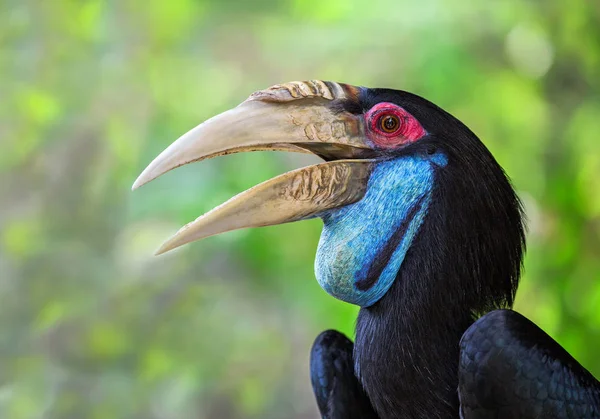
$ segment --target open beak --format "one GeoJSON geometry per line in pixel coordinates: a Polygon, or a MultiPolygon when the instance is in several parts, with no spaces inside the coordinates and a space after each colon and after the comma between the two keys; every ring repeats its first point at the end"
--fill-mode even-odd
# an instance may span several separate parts
{"type": "Polygon", "coordinates": [[[328,210],[357,202],[364,196],[373,165],[373,152],[365,141],[363,117],[344,111],[342,106],[331,106],[342,101],[357,101],[358,87],[321,81],[287,83],[254,93],[243,104],[210,119],[183,135],[151,162],[134,183],[133,190],[173,169],[186,164],[221,155],[247,151],[271,150],[315,153],[323,158],[326,162],[295,170],[271,179],[243,192],[185,226],[160,247],[158,255],[190,242],[235,229],[272,225],[312,218],[328,210]]]}

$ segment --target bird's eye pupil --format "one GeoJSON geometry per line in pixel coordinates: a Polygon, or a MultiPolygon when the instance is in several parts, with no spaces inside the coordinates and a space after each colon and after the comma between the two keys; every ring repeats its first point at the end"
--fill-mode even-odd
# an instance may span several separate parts
{"type": "Polygon", "coordinates": [[[397,130],[399,126],[399,119],[397,116],[393,115],[386,115],[381,118],[380,126],[383,131],[389,133],[391,133],[397,130]]]}
{"type": "Polygon", "coordinates": [[[436,146],[432,145],[429,145],[426,150],[427,154],[431,155],[435,154],[437,150],[436,146]]]}

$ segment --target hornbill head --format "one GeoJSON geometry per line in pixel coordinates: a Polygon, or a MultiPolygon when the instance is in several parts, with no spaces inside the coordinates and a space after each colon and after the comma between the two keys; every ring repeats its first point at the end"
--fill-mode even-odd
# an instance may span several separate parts
{"type": "MultiPolygon", "coordinates": [[[[512,302],[520,265],[522,230],[511,234],[509,223],[520,222],[520,207],[506,176],[482,143],[459,121],[427,100],[406,92],[387,89],[371,89],[330,82],[308,81],[282,84],[254,93],[239,106],[207,120],[178,139],[153,161],[135,181],[134,189],[179,166],[217,156],[244,151],[270,150],[314,153],[326,162],[285,173],[241,193],[182,228],[158,250],[159,254],[190,242],[235,229],[272,225],[318,217],[325,222],[315,262],[316,276],[321,286],[334,297],[364,307],[377,303],[392,286],[413,243],[424,225],[428,225],[434,239],[426,246],[430,264],[449,257],[470,270],[483,268],[485,259],[508,267],[487,273],[486,283],[467,284],[480,294],[495,293],[503,301],[512,302]],[[452,255],[450,242],[473,251],[452,255]],[[514,236],[505,241],[505,234],[514,236]]],[[[454,277],[460,275],[461,268],[457,268],[454,277]]]]}

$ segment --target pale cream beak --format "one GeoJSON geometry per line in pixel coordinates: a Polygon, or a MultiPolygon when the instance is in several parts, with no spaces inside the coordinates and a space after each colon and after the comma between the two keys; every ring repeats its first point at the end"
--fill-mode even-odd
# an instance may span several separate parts
{"type": "Polygon", "coordinates": [[[372,151],[365,141],[362,116],[342,111],[333,101],[354,100],[358,88],[329,82],[312,81],[288,83],[257,92],[237,107],[212,118],[183,135],[151,162],[134,183],[133,190],[170,170],[189,163],[216,156],[246,151],[269,150],[303,152],[311,152],[331,161],[295,170],[276,177],[241,193],[182,228],[157,251],[158,255],[187,243],[235,229],[273,225],[314,217],[328,210],[357,202],[364,196],[372,167],[372,151]]]}

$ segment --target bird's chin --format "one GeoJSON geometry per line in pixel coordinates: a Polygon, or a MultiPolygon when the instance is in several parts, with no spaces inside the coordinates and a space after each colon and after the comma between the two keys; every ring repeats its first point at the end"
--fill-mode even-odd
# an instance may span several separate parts
{"type": "Polygon", "coordinates": [[[288,172],[262,183],[239,194],[185,226],[159,248],[158,255],[187,243],[232,230],[286,223],[314,217],[326,211],[355,203],[365,195],[368,180],[373,169],[375,153],[365,141],[363,120],[355,115],[333,109],[330,105],[332,100],[345,100],[350,95],[356,94],[354,87],[330,82],[313,81],[288,83],[255,93],[239,106],[212,118],[183,135],[157,157],[142,173],[133,185],[134,189],[179,166],[222,155],[240,152],[268,150],[312,153],[323,158],[325,162],[288,172]]]}

